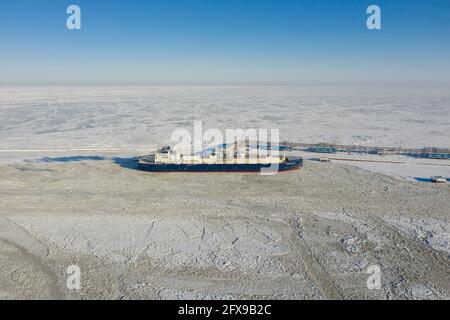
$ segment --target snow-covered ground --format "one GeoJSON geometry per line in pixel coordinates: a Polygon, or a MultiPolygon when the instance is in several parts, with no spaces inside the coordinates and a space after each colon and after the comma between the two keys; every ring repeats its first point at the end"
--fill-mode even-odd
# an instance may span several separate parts
{"type": "Polygon", "coordinates": [[[306,160],[322,156],[341,158],[330,163],[306,161],[303,170],[266,177],[255,175],[153,175],[134,170],[133,157],[168,142],[173,129],[192,129],[194,120],[203,120],[205,128],[279,128],[282,138],[304,142],[336,142],[347,144],[398,146],[449,146],[450,90],[402,92],[384,90],[290,87],[154,87],[150,88],[0,88],[0,284],[0,298],[23,298],[74,297],[65,288],[67,266],[77,264],[83,272],[83,289],[76,298],[203,299],[217,298],[362,299],[448,299],[450,291],[448,274],[449,244],[449,186],[420,183],[433,175],[450,176],[450,162],[395,156],[301,154],[306,160]],[[382,267],[383,287],[380,291],[368,290],[366,269],[373,264],[382,267]],[[387,175],[414,181],[398,180],[387,175]]]}
{"type": "Polygon", "coordinates": [[[193,129],[193,120],[202,120],[205,128],[233,129],[238,128],[280,128],[281,138],[304,142],[332,142],[350,144],[421,147],[426,146],[438,146],[447,147],[450,143],[450,90],[412,90],[355,88],[351,89],[331,87],[165,87],[107,88],[92,87],[88,88],[5,88],[0,88],[0,150],[59,149],[132,149],[153,148],[169,141],[171,133],[177,128],[193,129]]]}
{"type": "Polygon", "coordinates": [[[450,180],[450,161],[447,161],[448,165],[437,165],[427,164],[427,160],[423,161],[409,161],[397,164],[389,163],[358,162],[353,162],[342,161],[342,163],[353,165],[366,170],[391,176],[405,178],[412,181],[425,182],[431,182],[431,177],[436,176],[443,176],[450,180]]]}
{"type": "MultiPolygon", "coordinates": [[[[450,147],[450,90],[439,89],[405,90],[380,88],[294,87],[194,87],[117,87],[103,88],[99,87],[71,88],[58,87],[50,88],[0,88],[0,163],[7,163],[34,160],[46,157],[81,156],[107,156],[112,153],[127,155],[137,155],[170,142],[171,133],[177,128],[185,128],[192,132],[194,119],[203,121],[204,130],[211,128],[225,129],[250,128],[279,129],[282,139],[304,142],[328,142],[350,144],[414,147],[433,146],[450,147]]],[[[449,167],[422,165],[415,159],[402,159],[403,164],[345,162],[371,171],[413,179],[426,179],[434,175],[450,176],[449,167]]]]}
{"type": "Polygon", "coordinates": [[[304,152],[295,152],[299,155],[306,159],[312,160],[316,160],[320,158],[328,158],[335,162],[347,165],[351,165],[369,171],[418,182],[431,182],[431,176],[440,176],[445,177],[450,180],[450,160],[441,160],[418,158],[400,155],[387,155],[383,156],[366,154],[348,154],[344,153],[328,154],[324,154],[304,152]]]}
{"type": "Polygon", "coordinates": [[[106,299],[210,299],[214,298],[235,299],[448,299],[450,292],[449,268],[450,238],[449,210],[450,190],[447,186],[404,181],[336,163],[307,162],[302,170],[271,176],[243,174],[153,174],[134,170],[127,159],[116,161],[80,157],[76,158],[53,158],[46,161],[0,165],[0,298],[67,298],[106,299]],[[75,293],[66,289],[67,267],[76,264],[82,272],[82,290],[75,293]],[[382,290],[367,289],[368,267],[379,266],[382,274],[382,290]]]}

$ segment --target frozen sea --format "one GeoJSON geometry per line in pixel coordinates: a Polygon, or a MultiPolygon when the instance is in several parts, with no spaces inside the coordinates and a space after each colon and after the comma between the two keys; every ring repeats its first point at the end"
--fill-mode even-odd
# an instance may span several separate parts
{"type": "Polygon", "coordinates": [[[29,87],[22,88],[0,87],[0,150],[5,153],[9,150],[23,152],[28,150],[93,149],[144,150],[153,149],[170,141],[171,132],[179,127],[193,131],[193,120],[202,120],[204,129],[213,128],[226,129],[247,128],[279,129],[282,139],[305,142],[332,142],[348,144],[378,145],[411,147],[432,146],[448,147],[450,143],[450,92],[449,88],[405,89],[357,87],[359,88],[290,86],[274,87],[207,87],[189,86],[183,87],[29,87]]]}

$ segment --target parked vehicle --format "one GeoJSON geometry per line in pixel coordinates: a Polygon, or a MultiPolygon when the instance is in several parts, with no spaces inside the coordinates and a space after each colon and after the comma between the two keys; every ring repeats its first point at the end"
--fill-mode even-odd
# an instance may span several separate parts
{"type": "Polygon", "coordinates": [[[434,183],[444,183],[448,180],[447,179],[441,176],[433,176],[432,178],[431,176],[431,181],[434,183]]]}

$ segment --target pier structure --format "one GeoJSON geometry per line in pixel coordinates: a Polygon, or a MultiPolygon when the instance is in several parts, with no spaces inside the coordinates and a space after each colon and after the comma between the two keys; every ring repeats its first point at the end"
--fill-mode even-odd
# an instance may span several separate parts
{"type": "Polygon", "coordinates": [[[307,151],[321,153],[334,153],[341,152],[339,153],[360,154],[393,155],[406,155],[420,158],[443,159],[450,159],[450,148],[434,147],[413,148],[397,147],[375,146],[353,145],[348,145],[325,143],[303,143],[287,141],[280,143],[280,144],[291,150],[307,151]]]}

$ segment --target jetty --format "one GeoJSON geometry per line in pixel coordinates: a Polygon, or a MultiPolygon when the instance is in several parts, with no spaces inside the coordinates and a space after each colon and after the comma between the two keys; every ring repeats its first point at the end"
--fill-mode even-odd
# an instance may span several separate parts
{"type": "Polygon", "coordinates": [[[294,150],[318,153],[333,153],[364,154],[387,155],[405,155],[419,158],[440,159],[450,159],[450,148],[434,147],[411,148],[399,147],[374,146],[354,145],[333,144],[327,143],[306,143],[286,141],[279,144],[285,146],[289,150],[294,150]]]}

